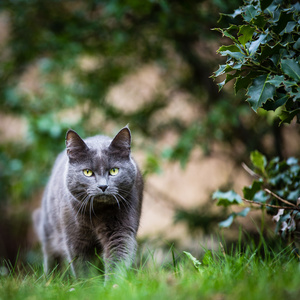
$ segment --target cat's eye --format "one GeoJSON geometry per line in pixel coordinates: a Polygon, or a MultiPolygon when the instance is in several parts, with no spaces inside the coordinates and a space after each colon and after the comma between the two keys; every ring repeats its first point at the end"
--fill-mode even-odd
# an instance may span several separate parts
{"type": "Polygon", "coordinates": [[[86,177],[90,177],[94,174],[93,173],[90,169],[85,169],[84,168],[83,173],[86,177]]]}
{"type": "Polygon", "coordinates": [[[109,174],[113,176],[117,175],[119,171],[119,169],[117,168],[112,168],[111,170],[110,168],[109,174]]]}

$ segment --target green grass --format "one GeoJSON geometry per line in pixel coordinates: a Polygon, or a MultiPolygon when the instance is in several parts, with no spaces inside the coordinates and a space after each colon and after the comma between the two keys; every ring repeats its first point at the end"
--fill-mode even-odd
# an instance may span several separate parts
{"type": "Polygon", "coordinates": [[[0,276],[0,299],[26,299],[30,300],[37,299],[134,299],[182,299],[186,300],[195,299],[240,299],[247,300],[260,299],[265,300],[270,299],[274,300],[279,299],[300,299],[300,267],[299,260],[292,254],[289,248],[276,254],[271,252],[265,253],[263,257],[249,247],[242,253],[238,250],[227,255],[223,249],[212,252],[208,250],[200,260],[202,264],[197,264],[197,260],[193,261],[193,257],[180,253],[175,253],[173,248],[166,254],[165,263],[158,264],[152,252],[139,262],[140,268],[130,271],[127,277],[118,281],[118,287],[113,284],[104,286],[102,276],[81,280],[63,278],[61,274],[51,275],[46,278],[42,275],[40,268],[32,268],[26,271],[18,271],[12,265],[10,274],[0,276]]]}

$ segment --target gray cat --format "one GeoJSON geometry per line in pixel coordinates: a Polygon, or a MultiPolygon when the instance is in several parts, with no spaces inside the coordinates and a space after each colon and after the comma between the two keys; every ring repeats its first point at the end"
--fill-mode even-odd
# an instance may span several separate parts
{"type": "Polygon", "coordinates": [[[69,265],[74,276],[78,277],[87,274],[89,261],[93,261],[98,254],[102,255],[105,267],[105,281],[109,279],[109,274],[117,273],[130,267],[134,259],[137,245],[136,238],[141,213],[143,186],[142,176],[135,162],[131,156],[131,134],[129,128],[125,127],[112,139],[105,136],[95,136],[82,140],[74,130],[68,130],[66,137],[66,150],[58,156],[54,165],[50,179],[44,193],[41,207],[34,212],[33,216],[35,228],[42,245],[44,260],[44,269],[47,274],[55,265],[55,261],[66,261],[69,265]]]}

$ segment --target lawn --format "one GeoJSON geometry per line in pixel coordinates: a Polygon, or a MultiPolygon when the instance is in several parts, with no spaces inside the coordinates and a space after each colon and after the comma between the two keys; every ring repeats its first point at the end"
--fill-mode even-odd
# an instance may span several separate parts
{"type": "Polygon", "coordinates": [[[104,286],[102,276],[81,280],[62,278],[62,274],[51,275],[46,278],[42,275],[41,268],[32,266],[28,269],[28,265],[22,270],[18,270],[11,265],[9,273],[5,275],[3,265],[0,280],[0,299],[33,299],[149,299],[183,299],[187,300],[194,299],[212,299],[216,300],[227,299],[261,299],[265,300],[300,299],[300,266],[298,257],[288,248],[277,253],[263,251],[263,256],[249,246],[246,251],[235,250],[226,252],[222,247],[217,251],[206,250],[199,260],[189,253],[177,252],[172,248],[166,255],[165,262],[160,263],[156,261],[154,253],[149,253],[140,261],[139,266],[129,272],[128,276],[114,283],[104,286]]]}

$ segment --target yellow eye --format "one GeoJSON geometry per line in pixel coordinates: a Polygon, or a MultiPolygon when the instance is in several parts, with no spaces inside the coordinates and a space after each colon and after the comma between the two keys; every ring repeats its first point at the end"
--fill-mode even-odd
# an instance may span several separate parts
{"type": "Polygon", "coordinates": [[[90,169],[87,169],[83,170],[84,175],[88,177],[90,177],[94,174],[93,173],[90,169]]]}
{"type": "Polygon", "coordinates": [[[109,172],[110,174],[110,175],[114,176],[118,174],[119,170],[118,168],[112,168],[112,170],[111,168],[109,172]]]}

